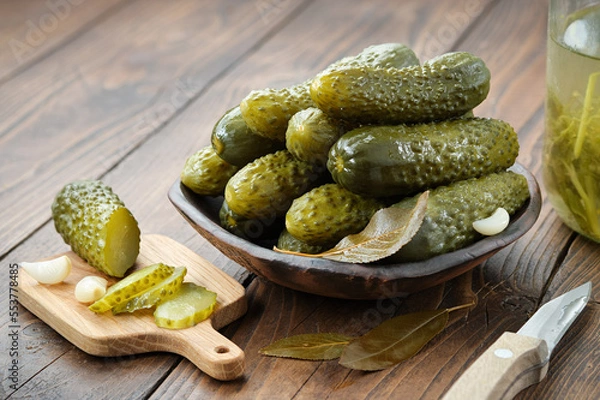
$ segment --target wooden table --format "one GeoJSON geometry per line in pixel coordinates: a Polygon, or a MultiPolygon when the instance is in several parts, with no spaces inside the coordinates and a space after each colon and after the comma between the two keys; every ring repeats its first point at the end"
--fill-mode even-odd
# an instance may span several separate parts
{"type": "Polygon", "coordinates": [[[212,126],[227,109],[237,104],[251,89],[286,86],[309,78],[333,61],[372,44],[396,41],[410,45],[422,60],[453,50],[467,50],[483,58],[492,72],[492,90],[475,114],[506,120],[517,129],[522,147],[518,161],[533,171],[539,180],[544,116],[547,1],[496,0],[312,1],[308,0],[136,1],[31,0],[26,2],[0,1],[0,255],[2,262],[0,322],[2,335],[2,397],[62,399],[215,398],[272,399],[299,398],[376,398],[435,399],[440,397],[472,361],[505,330],[516,331],[540,303],[591,279],[594,294],[580,319],[556,348],[546,380],[518,394],[521,399],[600,399],[600,309],[598,301],[600,282],[600,246],[573,233],[561,223],[545,200],[538,222],[528,234],[465,276],[409,298],[374,301],[337,300],[292,291],[261,280],[220,254],[186,223],[167,199],[167,191],[178,176],[186,157],[209,143],[212,126]],[[94,357],[83,353],[22,307],[18,308],[17,354],[11,354],[10,272],[16,263],[45,257],[67,250],[51,223],[50,205],[56,192],[66,183],[77,178],[97,178],[112,186],[136,216],[143,232],[164,234],[180,242],[227,272],[245,286],[250,308],[244,317],[220,331],[245,350],[247,363],[244,378],[229,382],[217,382],[177,355],[162,353],[113,358],[94,357]],[[258,349],[288,335],[333,331],[357,336],[394,315],[477,298],[476,308],[456,319],[414,358],[382,372],[365,373],[344,368],[335,361],[313,362],[258,356],[258,349]],[[18,364],[18,380],[13,389],[7,366],[18,364]]]}

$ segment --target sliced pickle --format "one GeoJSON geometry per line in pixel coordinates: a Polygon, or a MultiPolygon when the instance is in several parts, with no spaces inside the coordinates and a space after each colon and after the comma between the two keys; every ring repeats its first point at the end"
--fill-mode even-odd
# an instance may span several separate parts
{"type": "Polygon", "coordinates": [[[177,295],[159,304],[156,308],[154,314],[156,325],[163,328],[172,329],[181,329],[191,327],[208,318],[213,312],[217,303],[216,299],[217,294],[191,282],[184,282],[181,287],[177,295]]]}
{"type": "Polygon", "coordinates": [[[110,310],[114,307],[121,304],[126,303],[132,298],[138,295],[142,292],[160,283],[173,274],[175,268],[161,263],[157,263],[136,271],[109,287],[105,295],[101,298],[89,306],[89,309],[97,313],[105,312],[110,310]]]}
{"type": "Polygon", "coordinates": [[[116,305],[112,309],[113,314],[118,314],[124,312],[133,312],[141,309],[150,308],[176,295],[180,289],[187,271],[186,267],[177,267],[172,274],[161,282],[140,293],[127,301],[116,305]]]}

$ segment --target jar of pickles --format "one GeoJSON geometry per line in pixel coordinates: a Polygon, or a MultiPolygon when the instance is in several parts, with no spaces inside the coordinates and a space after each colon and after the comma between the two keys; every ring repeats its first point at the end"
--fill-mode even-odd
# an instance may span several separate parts
{"type": "Polygon", "coordinates": [[[550,0],[548,32],[546,119],[546,130],[543,154],[543,182],[550,201],[559,216],[570,228],[591,239],[600,242],[600,0],[550,0]]]}

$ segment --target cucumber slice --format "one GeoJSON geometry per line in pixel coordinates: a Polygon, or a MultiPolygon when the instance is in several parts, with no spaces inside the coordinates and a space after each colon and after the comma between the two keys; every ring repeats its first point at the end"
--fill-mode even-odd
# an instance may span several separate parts
{"type": "Polygon", "coordinates": [[[157,326],[169,329],[181,329],[191,327],[208,318],[213,312],[217,303],[216,299],[217,294],[191,282],[184,282],[176,296],[159,304],[156,308],[154,315],[157,326]]]}
{"type": "Polygon", "coordinates": [[[113,314],[118,314],[124,312],[134,312],[134,311],[146,308],[150,308],[176,295],[180,289],[187,271],[186,267],[177,267],[171,275],[156,285],[135,296],[127,301],[118,304],[112,308],[113,314]]]}
{"type": "Polygon", "coordinates": [[[157,263],[138,270],[109,287],[105,295],[101,298],[89,306],[89,309],[97,313],[105,312],[120,304],[126,303],[131,299],[150,288],[159,284],[173,274],[175,268],[161,263],[157,263]]]}

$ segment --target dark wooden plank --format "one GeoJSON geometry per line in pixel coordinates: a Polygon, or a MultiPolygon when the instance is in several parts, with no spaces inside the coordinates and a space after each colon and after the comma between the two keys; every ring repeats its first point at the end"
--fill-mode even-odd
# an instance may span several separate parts
{"type": "Polygon", "coordinates": [[[493,0],[472,1],[466,0],[455,2],[445,0],[434,3],[427,1],[422,2],[406,1],[401,4],[387,0],[379,0],[372,2],[353,2],[349,4],[340,0],[335,0],[324,6],[321,1],[317,1],[304,11],[301,22],[294,21],[286,26],[284,33],[265,43],[257,53],[238,68],[230,72],[231,76],[241,88],[244,95],[250,90],[268,87],[283,87],[309,78],[332,62],[348,55],[356,54],[369,45],[388,42],[401,42],[410,46],[418,56],[423,61],[452,49],[454,45],[493,0]]]}
{"type": "Polygon", "coordinates": [[[598,336],[600,328],[600,308],[597,294],[596,299],[591,301],[583,312],[557,346],[550,359],[550,368],[545,380],[521,393],[516,399],[529,399],[554,398],[574,400],[579,399],[596,399],[600,397],[600,372],[597,367],[598,361],[598,347],[600,343],[598,336]]]}
{"type": "Polygon", "coordinates": [[[436,399],[444,392],[454,376],[462,373],[465,364],[475,358],[474,349],[491,344],[492,338],[487,331],[508,328],[516,328],[524,321],[534,305],[530,301],[507,303],[502,301],[509,292],[502,288],[491,290],[473,285],[474,290],[479,291],[479,304],[468,316],[456,319],[446,328],[445,333],[434,339],[415,357],[387,370],[367,373],[346,369],[335,361],[317,362],[264,357],[257,354],[260,348],[286,336],[303,333],[336,332],[352,335],[362,334],[390,317],[417,309],[444,307],[460,304],[473,292],[463,293],[464,285],[453,286],[451,282],[447,285],[403,299],[390,299],[378,301],[354,301],[327,299],[295,292],[258,280],[249,287],[249,295],[252,300],[249,317],[243,319],[240,325],[229,327],[236,330],[231,338],[245,349],[247,356],[247,371],[244,380],[219,384],[191,370],[187,362],[181,363],[158,390],[153,398],[159,398],[167,393],[185,397],[200,397],[209,393],[214,398],[228,398],[234,395],[240,398],[323,398],[426,398],[436,399]],[[442,290],[444,300],[432,293],[442,290]],[[461,291],[453,295],[452,290],[461,291]]]}
{"type": "MultiPolygon", "coordinates": [[[[552,277],[541,303],[545,302],[588,281],[593,282],[592,295],[585,310],[558,345],[550,360],[551,367],[547,379],[535,387],[523,394],[522,398],[532,399],[545,398],[551,395],[561,399],[600,398],[600,372],[597,367],[598,356],[600,321],[600,244],[594,242],[581,236],[573,234],[575,238],[569,248],[560,267],[552,277]]],[[[567,229],[563,224],[563,229],[567,229]]]]}
{"type": "MultiPolygon", "coordinates": [[[[225,329],[226,334],[244,349],[248,357],[248,371],[244,380],[227,383],[214,382],[184,360],[155,392],[155,397],[227,397],[252,398],[269,396],[307,398],[330,396],[355,398],[376,397],[438,398],[452,380],[457,376],[505,329],[516,330],[535,307],[544,278],[538,282],[534,273],[523,274],[524,284],[518,280],[520,256],[533,258],[551,247],[543,240],[535,241],[532,235],[483,267],[485,271],[500,268],[502,273],[475,282],[474,287],[479,293],[479,304],[464,323],[453,323],[445,334],[431,343],[415,358],[392,369],[372,374],[351,372],[333,362],[319,363],[264,358],[255,354],[259,348],[278,338],[297,333],[338,330],[354,334],[365,330],[384,318],[415,308],[406,302],[346,302],[294,292],[255,280],[250,287],[251,308],[245,318],[225,329]],[[523,290],[533,287],[532,298],[515,295],[514,287],[523,290]]],[[[226,79],[217,82],[188,109],[108,174],[105,178],[131,205],[146,232],[164,233],[187,244],[202,255],[208,254],[221,267],[242,279],[246,278],[236,265],[222,258],[187,226],[168,204],[166,190],[178,172],[184,158],[200,146],[208,143],[208,133],[214,122],[227,107],[234,104],[251,88],[289,84],[304,79],[329,62],[377,41],[388,41],[394,30],[404,32],[394,36],[394,40],[404,37],[422,54],[433,53],[435,35],[427,39],[425,32],[435,32],[440,26],[424,21],[422,30],[409,23],[418,16],[436,10],[438,18],[467,5],[447,2],[419,2],[397,9],[381,2],[359,4],[346,10],[328,2],[313,3],[297,20],[290,21],[282,33],[264,44],[253,57],[228,72],[226,79]],[[349,28],[323,42],[322,37],[342,23],[349,28]],[[299,46],[289,46],[290,38],[297,38],[299,46]],[[309,20],[317,28],[308,30],[309,20]],[[320,57],[310,58],[314,49],[320,57]]],[[[530,44],[540,42],[544,31],[538,21],[542,6],[523,9],[518,1],[494,2],[493,19],[472,20],[476,27],[464,26],[470,36],[452,35],[459,41],[455,48],[471,50],[485,57],[499,49],[522,49],[516,55],[497,57],[490,66],[504,76],[496,85],[506,89],[495,96],[504,100],[482,106],[478,112],[507,119],[528,136],[531,132],[539,138],[532,109],[522,95],[534,102],[540,97],[538,90],[523,92],[508,78],[518,76],[523,68],[536,87],[543,82],[533,71],[531,52],[541,51],[530,44]],[[514,109],[510,100],[517,99],[524,105],[514,109]],[[497,42],[500,37],[513,45],[497,42]]],[[[12,260],[62,247],[51,227],[47,225],[6,258],[12,260]]],[[[56,362],[62,367],[44,372],[44,379],[55,379],[67,388],[75,383],[69,381],[70,365],[82,365],[89,357],[60,342],[50,344],[50,351],[70,350],[65,356],[75,361],[56,362]]],[[[568,245],[570,235],[551,217],[542,221],[538,229],[559,235],[553,246],[568,245]]],[[[109,371],[95,370],[95,388],[110,384],[112,376],[109,371]]],[[[35,376],[21,393],[36,393],[35,387],[41,383],[35,376]]],[[[540,261],[531,259],[527,263],[530,272],[543,266],[540,261]]],[[[526,144],[529,154],[539,146],[538,139],[526,144]]],[[[149,362],[144,356],[137,360],[144,369],[149,362]]],[[[549,255],[551,263],[563,258],[559,255],[549,255]]],[[[429,300],[428,294],[419,294],[418,299],[429,300]]],[[[123,371],[122,380],[135,372],[123,371]]],[[[538,65],[541,56],[536,55],[533,64],[538,65]]],[[[528,163],[536,163],[532,155],[528,155],[528,163]]],[[[450,41],[445,50],[452,48],[454,42],[450,41]]],[[[36,362],[31,354],[27,362],[36,362]]],[[[133,360],[131,370],[138,366],[133,360]]],[[[590,254],[587,249],[580,254],[590,254]]]]}
{"type": "Polygon", "coordinates": [[[4,81],[25,67],[32,64],[89,28],[98,21],[118,9],[123,0],[113,0],[97,2],[86,2],[78,0],[38,0],[19,2],[4,0],[0,2],[0,67],[0,82],[4,81]]]}
{"type": "Polygon", "coordinates": [[[0,210],[0,218],[6,227],[0,234],[0,254],[4,254],[50,217],[48,207],[59,188],[72,179],[99,177],[112,167],[209,85],[224,70],[237,61],[301,4],[301,0],[275,4],[272,12],[257,7],[254,3],[195,1],[162,2],[154,0],[132,3],[47,58],[0,86],[3,95],[0,99],[0,156],[3,162],[0,168],[0,203],[14,206],[0,210]],[[25,197],[29,201],[19,203],[25,197]]]}
{"type": "MultiPolygon", "coordinates": [[[[257,82],[253,80],[269,76],[273,79],[267,85],[281,85],[297,82],[317,72],[322,67],[340,57],[357,52],[367,45],[388,40],[396,26],[401,26],[408,39],[411,31],[420,32],[432,24],[431,20],[422,21],[418,26],[409,25],[419,15],[439,7],[440,2],[416,2],[407,9],[411,12],[396,8],[392,3],[375,3],[367,6],[362,2],[355,2],[361,13],[347,10],[347,14],[339,15],[340,9],[336,4],[327,2],[316,4],[299,16],[300,22],[292,21],[285,26],[285,35],[281,38],[267,42],[251,60],[234,69],[223,79],[218,81],[183,114],[169,123],[159,134],[151,138],[129,157],[118,165],[105,177],[105,181],[119,193],[139,220],[142,231],[166,234],[188,245],[193,249],[241,280],[245,279],[244,272],[235,264],[226,260],[197,236],[169,204],[166,195],[167,189],[178,175],[186,157],[201,146],[208,144],[210,130],[218,118],[226,109],[240,100],[250,89],[265,86],[268,82],[257,82]],[[324,51],[328,58],[323,59],[313,51],[333,15],[337,17],[345,30],[345,41],[336,36],[329,38],[329,51],[324,51]],[[377,16],[361,33],[354,32],[361,23],[369,19],[364,15],[377,16]],[[301,35],[297,42],[303,44],[304,50],[289,45],[289,41],[301,35]],[[320,28],[308,30],[305,26],[314,26],[320,28]],[[383,25],[376,20],[381,19],[388,22],[383,25]],[[290,75],[282,79],[278,74],[286,74],[290,75]],[[389,20],[391,10],[395,19],[389,20]],[[261,70],[273,62],[268,70],[261,70]],[[284,52],[276,53],[277,47],[284,52]],[[388,7],[387,11],[380,9],[384,6],[388,7]],[[368,39],[362,36],[373,35],[368,39]]],[[[20,260],[26,257],[42,256],[48,252],[35,252],[35,242],[47,242],[51,254],[64,248],[51,226],[47,225],[6,258],[20,260]]],[[[62,374],[69,372],[49,370],[62,385],[74,385],[62,374]]],[[[110,383],[109,373],[104,376],[100,373],[94,377],[98,387],[110,383]]],[[[35,385],[38,377],[34,377],[18,392],[24,395],[35,385]]],[[[448,9],[454,9],[455,4],[449,1],[442,4],[448,9]]],[[[298,307],[303,301],[294,301],[290,308],[298,307]]],[[[90,357],[78,352],[80,358],[84,360],[90,357]]],[[[49,361],[42,359],[37,362],[43,366],[49,361]]],[[[270,302],[279,303],[281,299],[274,297],[270,302]]],[[[24,362],[33,362],[31,358],[24,358],[24,362]]],[[[299,374],[300,379],[305,379],[306,374],[299,374]]],[[[69,345],[61,342],[58,347],[69,345]]],[[[284,7],[290,7],[289,3],[284,3],[284,7]]],[[[296,294],[288,293],[293,299],[296,294]]],[[[332,25],[329,32],[335,32],[332,25]]]]}
{"type": "MultiPolygon", "coordinates": [[[[0,173],[3,184],[1,195],[2,204],[10,204],[10,211],[4,207],[2,248],[5,252],[48,220],[51,201],[58,188],[71,179],[101,176],[203,90],[224,70],[237,61],[294,12],[301,3],[292,1],[266,9],[257,7],[255,3],[223,2],[157,2],[134,3],[63,49],[1,87],[15,102],[8,107],[9,97],[0,98],[0,111],[12,119],[3,121],[0,152],[8,163],[3,163],[0,173]],[[23,87],[35,87],[40,84],[38,91],[33,93],[33,106],[28,106],[23,87]],[[78,66],[78,72],[60,69],[71,62],[78,66]],[[119,44],[118,39],[125,36],[130,39],[119,44]],[[21,80],[26,78],[33,82],[26,85],[21,80]],[[31,147],[32,140],[37,140],[37,146],[31,147]],[[91,56],[101,50],[100,57],[91,56]]],[[[134,162],[135,168],[117,166],[107,180],[137,217],[144,232],[162,232],[186,244],[193,239],[198,247],[198,236],[183,220],[169,203],[166,196],[168,187],[179,174],[186,150],[197,147],[198,131],[203,125],[197,125],[178,141],[173,153],[155,147],[134,162]],[[149,165],[160,173],[154,176],[143,172],[149,165]]],[[[95,358],[84,355],[61,339],[49,343],[42,353],[21,346],[18,360],[22,368],[19,378],[19,396],[35,393],[40,382],[31,378],[51,364],[59,365],[55,358],[73,351],[82,363],[95,358]]],[[[4,257],[10,263],[37,259],[64,251],[66,247],[54,230],[52,223],[47,222],[33,236],[4,257]]],[[[153,386],[159,375],[166,374],[178,358],[169,356],[166,362],[155,362],[143,357],[138,361],[154,368],[157,375],[148,374],[143,390],[153,386]]],[[[74,368],[63,366],[46,370],[42,380],[67,382],[75,388],[77,381],[72,379],[74,368]]],[[[105,380],[83,370],[77,370],[86,381],[98,383],[98,388],[115,382],[108,368],[105,380]]],[[[200,253],[217,266],[229,263],[216,249],[208,248],[200,253]]],[[[4,333],[8,327],[8,307],[2,307],[0,327],[4,333]]],[[[247,274],[231,263],[231,274],[243,282],[247,274]]],[[[135,369],[125,369],[120,372],[120,379],[135,380],[135,369]]],[[[8,299],[9,281],[3,279],[0,290],[3,299],[8,299]]],[[[33,318],[22,308],[19,320],[27,321],[33,318]]],[[[125,399],[129,392],[123,387],[125,399]]]]}

